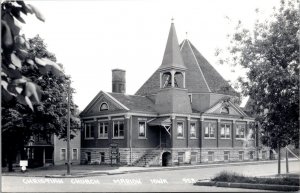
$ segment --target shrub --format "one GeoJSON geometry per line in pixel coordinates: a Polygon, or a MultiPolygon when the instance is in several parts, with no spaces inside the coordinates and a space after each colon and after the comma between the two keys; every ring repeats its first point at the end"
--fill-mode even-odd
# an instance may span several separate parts
{"type": "Polygon", "coordinates": [[[290,185],[299,186],[299,179],[297,178],[282,177],[276,178],[264,178],[252,177],[248,177],[232,172],[223,171],[221,172],[213,178],[212,177],[211,181],[226,182],[246,183],[261,184],[269,184],[286,185],[290,185]]]}

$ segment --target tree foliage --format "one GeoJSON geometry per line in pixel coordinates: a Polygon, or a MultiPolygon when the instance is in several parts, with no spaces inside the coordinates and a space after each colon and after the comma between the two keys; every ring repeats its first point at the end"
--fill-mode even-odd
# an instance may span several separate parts
{"type": "Polygon", "coordinates": [[[257,21],[253,31],[243,28],[240,21],[234,34],[230,37],[231,41],[231,45],[228,49],[230,56],[225,61],[234,65],[240,65],[247,70],[246,78],[240,78],[239,81],[245,96],[250,96],[252,112],[256,115],[262,129],[262,143],[273,148],[283,147],[289,144],[294,144],[298,145],[299,141],[299,47],[299,39],[300,35],[299,26],[299,1],[281,1],[280,8],[274,11],[271,17],[266,21],[257,21]]]}
{"type": "MultiPolygon", "coordinates": [[[[67,134],[67,108],[68,104],[67,97],[67,93],[70,88],[71,96],[70,102],[71,116],[71,139],[80,127],[77,110],[77,106],[73,103],[72,94],[75,91],[70,86],[71,79],[64,74],[62,65],[56,63],[56,58],[54,54],[49,52],[46,45],[42,39],[38,36],[31,39],[26,39],[25,35],[21,35],[19,22],[25,23],[20,13],[27,14],[35,14],[38,19],[45,21],[40,12],[34,6],[25,4],[23,1],[7,1],[1,3],[2,17],[1,21],[2,27],[2,83],[2,99],[1,103],[2,117],[2,145],[4,154],[10,162],[14,157],[17,151],[23,151],[24,147],[32,136],[38,136],[49,142],[53,133],[60,138],[65,138],[67,134]]],[[[11,168],[11,161],[9,167],[11,168]]]]}
{"type": "Polygon", "coordinates": [[[1,69],[2,67],[1,78],[2,101],[8,102],[16,98],[21,102],[28,105],[33,111],[33,103],[40,103],[39,90],[30,78],[23,75],[21,72],[22,66],[31,66],[38,69],[43,69],[44,74],[50,72],[60,77],[63,74],[60,66],[51,60],[50,60],[42,55],[36,55],[33,59],[28,51],[31,49],[31,44],[27,41],[24,35],[20,35],[21,26],[26,23],[22,15],[33,14],[41,21],[46,21],[37,8],[29,4],[26,4],[22,1],[5,1],[1,3],[1,27],[2,32],[1,36],[2,40],[1,44],[2,48],[1,52],[2,60],[1,69]]]}

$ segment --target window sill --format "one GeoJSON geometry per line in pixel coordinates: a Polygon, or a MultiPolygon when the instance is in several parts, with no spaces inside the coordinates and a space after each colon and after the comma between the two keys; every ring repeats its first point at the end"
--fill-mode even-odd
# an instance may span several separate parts
{"type": "Polygon", "coordinates": [[[148,139],[145,137],[138,137],[138,139],[148,139]]]}
{"type": "Polygon", "coordinates": [[[231,140],[231,138],[221,138],[219,139],[226,140],[231,140]]]}
{"type": "Polygon", "coordinates": [[[108,137],[99,137],[96,139],[108,139],[108,137]]]}
{"type": "Polygon", "coordinates": [[[114,137],[111,139],[124,139],[124,137],[114,137]]]}
{"type": "Polygon", "coordinates": [[[214,137],[204,137],[204,139],[217,139],[214,137]]]}
{"type": "Polygon", "coordinates": [[[196,137],[190,137],[190,139],[199,139],[196,137]]]}
{"type": "Polygon", "coordinates": [[[244,138],[235,138],[236,140],[243,141],[247,139],[244,138]]]}
{"type": "Polygon", "coordinates": [[[186,139],[183,137],[177,137],[177,139],[186,139]]]}

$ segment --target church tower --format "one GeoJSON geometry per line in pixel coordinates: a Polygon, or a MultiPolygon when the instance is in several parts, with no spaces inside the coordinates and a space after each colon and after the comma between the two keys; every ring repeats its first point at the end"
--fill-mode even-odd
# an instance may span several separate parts
{"type": "Polygon", "coordinates": [[[165,50],[161,66],[159,68],[160,89],[156,95],[155,104],[155,108],[157,112],[161,114],[170,113],[186,113],[188,114],[192,112],[191,107],[190,101],[186,87],[185,76],[187,67],[185,67],[180,51],[177,37],[174,24],[172,21],[171,25],[166,47],[165,50]]]}

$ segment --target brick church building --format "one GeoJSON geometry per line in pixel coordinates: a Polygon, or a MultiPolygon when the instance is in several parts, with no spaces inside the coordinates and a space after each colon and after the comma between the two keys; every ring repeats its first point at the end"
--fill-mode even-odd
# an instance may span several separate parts
{"type": "Polygon", "coordinates": [[[118,69],[112,70],[112,92],[100,91],[80,115],[82,123],[81,144],[81,162],[87,164],[100,163],[115,163],[140,166],[149,165],[158,165],[163,166],[179,164],[196,164],[202,162],[235,161],[267,159],[268,151],[260,146],[258,138],[258,133],[255,129],[254,119],[246,114],[236,103],[238,94],[199,52],[187,38],[179,45],[174,25],[172,22],[161,65],[134,95],[125,94],[126,86],[125,71],[118,69]]]}

